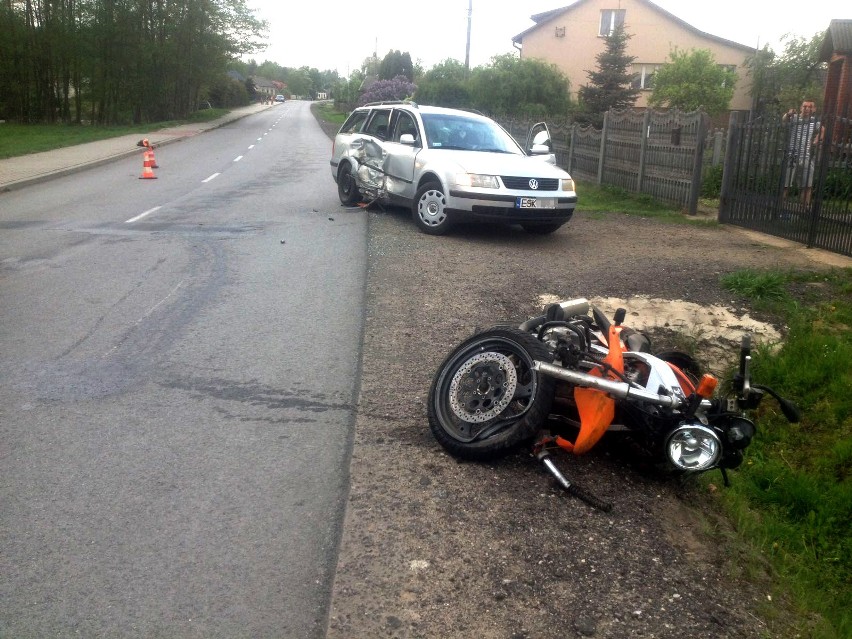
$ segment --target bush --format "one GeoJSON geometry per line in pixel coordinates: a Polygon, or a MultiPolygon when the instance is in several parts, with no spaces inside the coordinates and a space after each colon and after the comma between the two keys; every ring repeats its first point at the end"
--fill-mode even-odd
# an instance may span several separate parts
{"type": "Polygon", "coordinates": [[[826,199],[836,199],[847,200],[852,199],[852,170],[848,169],[831,168],[827,175],[823,191],[823,197],[826,199]]]}
{"type": "Polygon", "coordinates": [[[373,102],[402,100],[413,95],[417,88],[417,86],[409,81],[405,76],[397,76],[392,80],[380,80],[371,85],[368,90],[363,93],[358,100],[358,105],[361,106],[373,102]]]}
{"type": "Polygon", "coordinates": [[[705,169],[702,176],[701,190],[700,195],[702,198],[715,199],[720,197],[723,173],[723,166],[720,164],[705,169]]]}

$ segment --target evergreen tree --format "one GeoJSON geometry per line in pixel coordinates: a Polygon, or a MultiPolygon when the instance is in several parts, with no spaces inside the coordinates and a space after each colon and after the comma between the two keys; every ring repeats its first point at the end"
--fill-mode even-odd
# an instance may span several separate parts
{"type": "Polygon", "coordinates": [[[378,75],[380,80],[391,80],[401,75],[406,77],[410,82],[413,78],[413,67],[410,55],[408,52],[403,53],[398,50],[392,50],[384,57],[379,67],[378,75]]]}
{"type": "Polygon", "coordinates": [[[630,68],[636,57],[627,55],[626,50],[627,44],[631,37],[620,24],[605,39],[605,50],[596,56],[597,70],[587,70],[589,84],[580,88],[578,97],[586,120],[598,126],[602,125],[604,113],[610,109],[621,109],[634,106],[640,90],[631,87],[633,77],[630,68]]]}

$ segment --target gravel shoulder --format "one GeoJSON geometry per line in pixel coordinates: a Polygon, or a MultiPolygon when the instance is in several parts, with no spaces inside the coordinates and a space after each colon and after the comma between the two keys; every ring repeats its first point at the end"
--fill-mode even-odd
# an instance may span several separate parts
{"type": "Polygon", "coordinates": [[[558,465],[571,479],[615,506],[611,514],[599,512],[564,494],[531,456],[522,452],[494,464],[460,463],[442,450],[428,431],[425,403],[431,378],[446,353],[472,332],[501,320],[520,320],[539,312],[540,296],[605,298],[637,296],[732,306],[731,296],[719,286],[719,275],[744,268],[821,269],[849,265],[850,261],[732,228],[677,225],[615,213],[584,214],[581,206],[573,221],[551,236],[532,236],[515,227],[462,227],[448,237],[431,237],[418,232],[405,209],[369,211],[369,267],[361,387],[350,471],[350,486],[327,634],[330,639],[358,637],[598,638],[655,637],[754,638],[772,636],[786,614],[782,603],[769,603],[772,585],[764,575],[750,573],[747,580],[727,523],[713,514],[713,495],[630,464],[618,448],[606,441],[585,457],[557,454],[558,465]]]}

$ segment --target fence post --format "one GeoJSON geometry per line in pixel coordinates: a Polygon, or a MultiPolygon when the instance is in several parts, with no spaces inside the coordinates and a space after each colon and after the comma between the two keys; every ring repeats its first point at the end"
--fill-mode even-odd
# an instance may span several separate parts
{"type": "Polygon", "coordinates": [[[723,137],[721,129],[714,132],[714,144],[712,160],[712,166],[718,166],[721,160],[722,145],[723,137]]]}
{"type": "Polygon", "coordinates": [[[698,117],[698,122],[696,134],[696,142],[691,185],[688,204],[688,213],[691,215],[696,215],[703,174],[703,156],[709,117],[702,112],[698,117]]]}
{"type": "Polygon", "coordinates": [[[646,158],[646,153],[648,142],[651,110],[646,109],[643,116],[643,120],[641,125],[640,138],[640,150],[639,163],[636,192],[641,194],[645,176],[646,158]]]}
{"type": "Polygon", "coordinates": [[[723,176],[720,193],[720,201],[718,218],[720,223],[726,223],[729,221],[731,212],[731,202],[730,197],[734,171],[735,158],[739,141],[739,112],[733,111],[730,115],[727,136],[725,157],[723,167],[723,176]]]}
{"type": "MultiPolygon", "coordinates": [[[[816,240],[823,201],[823,192],[828,172],[828,168],[831,158],[831,144],[834,134],[834,126],[837,121],[836,117],[829,117],[828,126],[824,128],[824,136],[822,140],[816,147],[815,160],[817,176],[814,180],[810,205],[810,216],[807,240],[807,248],[813,248],[816,240]]],[[[822,118],[823,124],[826,118],[822,118]]]]}
{"type": "Polygon", "coordinates": [[[570,129],[569,144],[569,151],[567,169],[568,172],[571,173],[573,169],[573,165],[574,153],[576,141],[576,124],[572,124],[570,129]]]}
{"type": "Polygon", "coordinates": [[[606,147],[606,142],[608,129],[609,111],[607,111],[604,115],[603,125],[601,133],[601,137],[599,158],[597,178],[597,184],[599,187],[602,183],[602,180],[606,147]]]}

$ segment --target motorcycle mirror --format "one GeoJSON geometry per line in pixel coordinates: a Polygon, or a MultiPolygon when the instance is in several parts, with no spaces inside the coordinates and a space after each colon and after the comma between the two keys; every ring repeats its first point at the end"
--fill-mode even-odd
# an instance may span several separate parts
{"type": "Polygon", "coordinates": [[[801,419],[800,411],[798,409],[793,403],[788,400],[782,398],[778,398],[780,408],[786,419],[791,423],[799,423],[801,419]]]}
{"type": "Polygon", "coordinates": [[[558,321],[563,321],[565,317],[564,310],[560,304],[556,303],[548,305],[545,311],[546,315],[545,315],[547,322],[558,321]]]}
{"type": "Polygon", "coordinates": [[[604,313],[596,306],[592,306],[592,314],[594,318],[595,323],[598,327],[600,331],[606,335],[609,331],[610,323],[604,313]]]}
{"type": "Polygon", "coordinates": [[[754,385],[753,388],[767,392],[776,399],[786,419],[791,423],[799,423],[801,419],[801,415],[799,409],[790,401],[782,397],[772,389],[763,385],[754,385]]]}
{"type": "Polygon", "coordinates": [[[745,392],[747,394],[750,386],[749,373],[749,366],[751,358],[751,335],[745,334],[742,338],[740,351],[739,364],[739,369],[733,380],[733,386],[736,391],[741,393],[745,392]]]}
{"type": "Polygon", "coordinates": [[[743,336],[741,343],[740,356],[740,373],[745,375],[746,359],[750,356],[751,350],[751,336],[747,334],[743,336]]]}
{"type": "Polygon", "coordinates": [[[623,322],[626,316],[626,309],[622,308],[618,308],[614,315],[614,324],[619,327],[623,322]]]}

